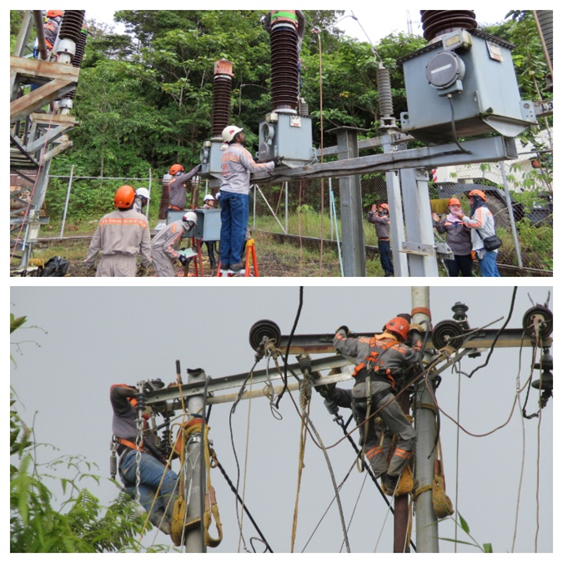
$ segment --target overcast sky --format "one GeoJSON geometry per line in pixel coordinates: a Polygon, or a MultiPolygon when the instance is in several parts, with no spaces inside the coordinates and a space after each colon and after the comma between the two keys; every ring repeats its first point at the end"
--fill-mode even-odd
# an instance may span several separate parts
{"type": "MultiPolygon", "coordinates": [[[[99,474],[108,477],[111,428],[110,385],[160,377],[165,383],[175,380],[175,360],[181,360],[182,371],[200,366],[213,378],[247,372],[255,360],[247,338],[250,327],[259,319],[275,320],[284,335],[290,333],[299,303],[299,287],[249,287],[244,283],[201,285],[181,280],[182,286],[133,287],[87,286],[88,280],[76,287],[11,287],[10,310],[17,316],[28,316],[27,329],[13,333],[11,351],[18,366],[12,366],[10,381],[19,399],[18,410],[29,426],[35,417],[36,441],[54,445],[61,450],[39,449],[41,462],[62,455],[81,454],[99,465],[99,474]]],[[[516,552],[533,552],[537,513],[539,518],[538,551],[553,551],[553,399],[540,417],[523,421],[517,408],[508,426],[483,439],[460,433],[458,447],[455,424],[442,416],[442,443],[448,495],[455,503],[458,480],[458,507],[478,543],[492,542],[495,552],[510,552],[518,513],[516,552]],[[524,467],[522,494],[517,512],[518,485],[522,463],[524,467]],[[456,450],[459,454],[459,474],[456,479],[456,450]]],[[[246,503],[275,553],[289,551],[295,498],[300,420],[288,396],[279,404],[283,420],[273,418],[267,398],[241,402],[233,417],[235,443],[242,470],[250,405],[249,443],[246,503]]],[[[306,286],[297,334],[330,333],[344,323],[357,332],[378,331],[389,318],[412,308],[410,287],[332,287],[319,280],[318,285],[306,286]]],[[[459,383],[461,387],[460,422],[467,431],[481,435],[506,422],[514,399],[519,361],[518,349],[496,349],[488,366],[469,378],[446,371],[436,396],[442,408],[456,420],[459,383]]],[[[508,314],[513,287],[486,287],[477,279],[473,287],[434,287],[429,291],[433,322],[452,318],[451,306],[459,300],[469,306],[468,319],[474,329],[508,314]]],[[[308,439],[300,501],[296,551],[301,552],[334,495],[323,454],[308,439]]],[[[367,479],[349,530],[352,553],[392,552],[392,518],[372,482],[367,479]]],[[[237,479],[228,423],[230,404],[214,405],[209,423],[216,454],[232,480],[237,479]]],[[[238,540],[234,496],[216,469],[212,474],[226,537],[217,552],[237,552],[238,540]]],[[[340,551],[343,534],[334,504],[306,548],[307,553],[340,551]]],[[[314,393],[311,416],[326,445],[333,445],[343,435],[326,410],[319,395],[314,393]]],[[[520,287],[510,327],[520,329],[525,311],[535,302],[545,303],[549,287],[520,287]]],[[[353,470],[341,493],[346,520],[352,516],[365,476],[353,470]]],[[[353,465],[355,454],[346,441],[329,450],[338,483],[353,465]]],[[[106,504],[116,495],[116,488],[106,480],[92,490],[106,504]]],[[[520,378],[523,385],[530,373],[531,349],[523,349],[520,378]]],[[[453,522],[440,523],[440,537],[454,538],[453,522]]],[[[485,362],[483,357],[463,360],[462,369],[469,371],[485,362]]],[[[247,544],[257,535],[246,518],[243,534],[247,544]]],[[[536,412],[537,392],[532,392],[526,411],[536,412]]],[[[439,550],[450,553],[455,544],[442,540],[439,550]]],[[[162,542],[164,536],[153,533],[144,543],[162,542]]],[[[267,367],[264,359],[256,369],[267,367]]],[[[458,539],[470,541],[462,532],[458,539]]],[[[460,546],[459,551],[476,551],[460,546]]]]}
{"type": "MultiPolygon", "coordinates": [[[[350,36],[363,41],[370,41],[374,43],[393,32],[407,32],[409,28],[408,21],[410,20],[413,34],[423,35],[420,23],[420,9],[428,7],[418,2],[394,2],[390,5],[386,5],[384,12],[380,4],[365,2],[354,2],[345,4],[329,0],[328,2],[306,1],[298,8],[303,9],[341,9],[346,8],[345,12],[337,26],[350,36]]],[[[100,4],[86,5],[86,18],[115,25],[113,21],[113,15],[117,9],[142,9],[146,3],[147,9],[156,9],[153,3],[137,2],[133,4],[126,2],[119,2],[117,6],[100,4]]],[[[473,6],[479,24],[488,24],[502,21],[509,10],[514,9],[514,4],[502,1],[491,4],[478,4],[473,6]]],[[[171,2],[165,2],[162,9],[184,9],[192,7],[183,3],[171,2]]],[[[237,4],[237,9],[257,7],[264,10],[264,5],[259,3],[244,1],[237,4]]],[[[211,9],[221,9],[226,3],[212,0],[205,5],[211,9]]],[[[122,32],[125,28],[120,24],[116,26],[116,31],[122,32]]]]}

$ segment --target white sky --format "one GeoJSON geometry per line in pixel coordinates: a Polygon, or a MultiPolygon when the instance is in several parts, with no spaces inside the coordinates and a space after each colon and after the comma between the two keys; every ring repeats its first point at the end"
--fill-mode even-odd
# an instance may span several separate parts
{"type": "MultiPolygon", "coordinates": [[[[175,379],[175,359],[181,360],[182,369],[201,367],[213,378],[249,371],[255,356],[247,341],[251,324],[261,319],[275,320],[284,335],[290,333],[298,306],[298,287],[248,287],[214,278],[207,287],[181,281],[181,287],[93,287],[44,287],[16,286],[11,290],[11,312],[46,331],[35,329],[15,333],[11,340],[23,344],[11,348],[18,366],[11,369],[11,382],[23,406],[18,407],[23,418],[30,425],[35,417],[36,440],[59,447],[61,452],[39,449],[41,461],[64,455],[82,454],[99,465],[98,473],[107,478],[111,429],[110,385],[158,377],[167,383],[175,379]]],[[[511,551],[515,520],[519,516],[516,552],[533,552],[536,527],[536,481],[539,473],[539,552],[553,550],[553,398],[542,412],[541,426],[537,419],[522,422],[518,407],[508,426],[486,438],[474,438],[462,432],[459,438],[459,509],[479,543],[491,542],[496,553],[511,551]],[[520,509],[515,510],[521,465],[525,465],[520,509]]],[[[266,399],[252,400],[249,431],[250,437],[246,503],[276,553],[289,551],[296,486],[299,420],[288,396],[279,405],[284,420],[274,420],[266,399]]],[[[343,323],[359,332],[378,331],[386,320],[411,308],[410,287],[328,286],[321,280],[305,287],[303,309],[296,333],[331,333],[343,323]]],[[[502,424],[508,417],[513,402],[518,370],[518,349],[497,349],[488,366],[469,379],[461,375],[461,423],[469,432],[484,433],[502,424]]],[[[457,301],[467,303],[470,327],[476,328],[508,314],[512,287],[487,288],[477,278],[474,287],[432,287],[430,297],[434,323],[451,317],[451,306],[457,301]]],[[[309,439],[306,450],[296,549],[300,552],[332,498],[333,491],[323,455],[309,439]]],[[[350,529],[352,553],[372,553],[382,529],[378,552],[392,552],[392,519],[374,486],[368,478],[350,529]]],[[[228,425],[229,404],[214,405],[210,419],[211,434],[218,457],[233,481],[237,478],[228,425]]],[[[212,473],[225,533],[219,553],[237,552],[238,540],[234,497],[218,470],[212,473]]],[[[307,549],[307,553],[339,551],[342,539],[338,514],[334,505],[307,549]]],[[[442,416],[442,443],[448,496],[456,502],[456,425],[442,416]]],[[[314,393],[311,417],[327,446],[342,438],[341,431],[325,410],[320,397],[314,393]]],[[[535,302],[545,302],[549,290],[544,287],[520,288],[510,328],[521,327],[523,313],[535,302]]],[[[446,371],[436,397],[444,410],[457,419],[458,375],[446,371]]],[[[235,441],[243,470],[249,401],[241,402],[233,418],[235,441]]],[[[338,483],[350,468],[355,454],[346,441],[329,451],[338,483]]],[[[349,519],[365,478],[354,469],[342,492],[345,516],[349,519]]],[[[92,491],[104,502],[109,502],[117,491],[106,481],[92,491]]],[[[522,356],[521,381],[530,374],[531,349],[525,349],[522,356]]],[[[451,520],[440,525],[440,537],[454,538],[454,526],[451,520]]],[[[467,372],[485,362],[483,357],[462,362],[467,372]]],[[[256,534],[247,519],[244,532],[247,543],[256,534]]],[[[454,544],[443,541],[440,550],[451,553],[454,544]]],[[[526,410],[535,413],[534,393],[526,410]]],[[[264,359],[256,369],[267,367],[264,359]]]]}
{"type": "MultiPolygon", "coordinates": [[[[386,5],[384,11],[377,3],[365,2],[354,2],[343,6],[341,2],[326,2],[305,2],[299,9],[313,9],[317,8],[328,9],[346,9],[341,21],[336,25],[348,35],[363,41],[370,40],[373,44],[383,37],[395,31],[407,32],[408,28],[407,21],[411,20],[413,33],[421,35],[420,14],[419,9],[427,7],[419,2],[392,2],[393,6],[386,5]]],[[[474,9],[478,23],[495,23],[501,21],[510,9],[514,9],[513,3],[495,2],[494,5],[474,9]]],[[[86,18],[113,24],[113,13],[119,8],[112,8],[105,6],[97,5],[86,9],[86,18]]],[[[206,4],[209,8],[220,9],[224,6],[224,2],[212,2],[206,4]]],[[[236,8],[245,8],[255,3],[249,2],[238,3],[236,8]]],[[[132,6],[126,6],[126,9],[141,9],[138,2],[132,6]]],[[[185,4],[180,4],[178,8],[183,9],[193,7],[185,4]]],[[[123,31],[123,25],[116,26],[116,31],[123,31]]],[[[175,4],[167,2],[164,9],[175,4]]],[[[149,9],[155,9],[155,4],[150,4],[149,9]]],[[[120,2],[119,6],[129,4],[120,2]]],[[[264,6],[259,4],[260,8],[264,10],[264,6]]]]}

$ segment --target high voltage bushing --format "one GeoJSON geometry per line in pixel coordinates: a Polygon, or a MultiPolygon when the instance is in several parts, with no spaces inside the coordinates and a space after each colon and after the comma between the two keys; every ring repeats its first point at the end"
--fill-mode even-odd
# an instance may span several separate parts
{"type": "Polygon", "coordinates": [[[212,137],[221,137],[222,130],[229,125],[231,113],[231,102],[232,80],[233,75],[232,70],[232,63],[224,59],[216,62],[214,68],[213,92],[212,111],[212,137]]]}
{"type": "Polygon", "coordinates": [[[85,11],[83,10],[66,10],[64,13],[59,34],[59,39],[69,39],[77,43],[79,39],[81,32],[85,11]]]}
{"type": "MultiPolygon", "coordinates": [[[[87,37],[88,32],[86,22],[83,22],[80,35],[76,44],[75,54],[72,60],[72,66],[76,68],[80,68],[83,59],[87,37]]],[[[74,99],[77,90],[73,90],[63,97],[67,99],[74,99]]]]}
{"type": "Polygon", "coordinates": [[[285,109],[297,110],[298,102],[299,80],[298,64],[299,60],[298,48],[297,17],[294,11],[272,11],[270,32],[271,44],[271,97],[274,110],[285,109]]]}
{"type": "Polygon", "coordinates": [[[383,67],[379,67],[376,72],[377,84],[379,96],[379,106],[380,116],[385,117],[389,117],[393,115],[393,110],[392,93],[390,77],[388,68],[383,67]]]}
{"type": "Polygon", "coordinates": [[[423,35],[426,40],[431,41],[443,33],[459,29],[473,30],[477,28],[477,23],[475,17],[475,12],[470,10],[420,10],[423,30],[423,35]]]}

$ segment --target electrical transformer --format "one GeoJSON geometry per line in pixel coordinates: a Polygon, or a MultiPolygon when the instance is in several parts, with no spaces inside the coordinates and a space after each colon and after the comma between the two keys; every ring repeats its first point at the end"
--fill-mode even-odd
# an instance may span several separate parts
{"type": "Polygon", "coordinates": [[[310,117],[296,114],[272,111],[259,125],[259,148],[258,155],[261,162],[269,161],[277,156],[284,157],[283,163],[289,167],[302,166],[304,162],[314,161],[316,157],[315,150],[312,144],[312,122],[310,117]]]}
{"type": "Polygon", "coordinates": [[[514,45],[478,30],[457,29],[439,36],[429,45],[401,59],[404,72],[408,111],[401,113],[401,125],[403,131],[426,143],[444,143],[460,137],[468,137],[495,132],[508,137],[514,137],[536,123],[533,102],[521,100],[511,54],[514,45]]]}

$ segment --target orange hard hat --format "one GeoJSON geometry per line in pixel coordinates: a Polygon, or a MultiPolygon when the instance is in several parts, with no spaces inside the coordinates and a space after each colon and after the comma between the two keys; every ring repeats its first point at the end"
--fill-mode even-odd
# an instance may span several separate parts
{"type": "Polygon", "coordinates": [[[458,198],[453,197],[449,199],[448,206],[456,205],[460,205],[461,207],[461,203],[458,198]]]}
{"type": "Polygon", "coordinates": [[[174,175],[178,173],[179,172],[184,172],[184,168],[182,165],[178,164],[175,164],[171,166],[169,174],[174,175]]]}
{"type": "Polygon", "coordinates": [[[478,189],[473,189],[475,190],[471,190],[467,195],[467,197],[471,197],[478,196],[482,198],[484,202],[485,201],[487,200],[486,196],[484,192],[478,189]]]}
{"type": "Polygon", "coordinates": [[[399,317],[395,317],[388,321],[385,325],[383,329],[399,337],[402,341],[406,341],[410,327],[409,323],[403,318],[399,317]]]}
{"type": "Polygon", "coordinates": [[[47,15],[48,18],[62,17],[64,12],[61,10],[48,10],[46,15],[47,15]]]}
{"type": "Polygon", "coordinates": [[[126,209],[132,206],[134,202],[136,193],[133,187],[128,185],[124,185],[119,188],[116,192],[114,198],[115,205],[120,209],[126,209]]]}
{"type": "Polygon", "coordinates": [[[381,203],[379,207],[385,209],[389,212],[389,207],[387,203],[383,203],[382,205],[381,203]]]}

